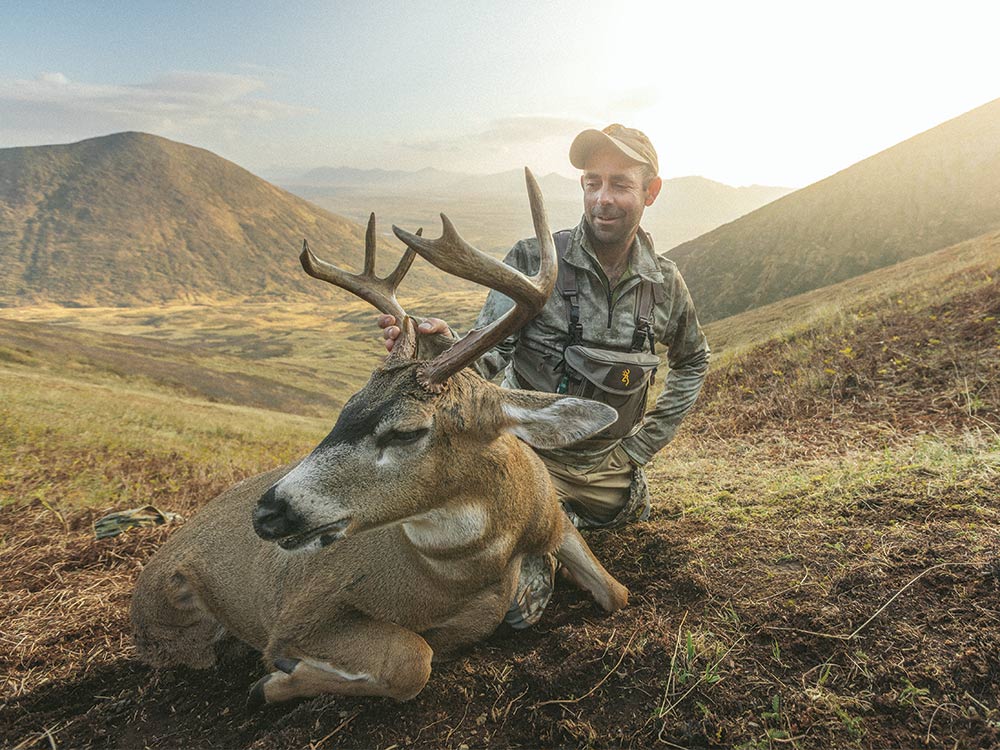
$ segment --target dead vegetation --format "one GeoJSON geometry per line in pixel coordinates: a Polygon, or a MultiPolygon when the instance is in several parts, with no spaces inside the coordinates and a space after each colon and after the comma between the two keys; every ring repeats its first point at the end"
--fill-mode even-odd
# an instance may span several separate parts
{"type": "MultiPolygon", "coordinates": [[[[60,517],[36,503],[5,513],[2,561],[5,622],[4,744],[80,747],[516,747],[557,746],[631,747],[780,747],[995,746],[998,734],[1000,561],[995,498],[1000,490],[997,454],[936,445],[895,456],[899,477],[854,455],[785,461],[779,441],[763,445],[731,445],[700,453],[692,472],[674,486],[669,477],[694,457],[690,443],[654,472],[658,514],[652,523],[619,534],[592,534],[594,548],[634,594],[631,607],[606,618],[583,595],[563,587],[538,629],[520,634],[500,632],[458,661],[439,666],[425,691],[411,703],[327,698],[250,715],[243,708],[247,688],[263,670],[256,656],[232,647],[219,670],[152,672],[132,660],[126,622],[129,594],[140,564],[170,531],[145,528],[99,544],[90,538],[91,511],[60,517]],[[770,496],[761,493],[760,474],[782,475],[786,486],[770,496]],[[712,467],[727,464],[725,477],[712,467]]],[[[170,507],[189,512],[178,495],[170,507]]]]}
{"type": "Polygon", "coordinates": [[[264,670],[257,656],[229,644],[219,669],[153,672],[133,661],[126,620],[128,600],[137,569],[171,529],[143,529],[100,543],[93,540],[89,524],[103,509],[58,504],[59,483],[40,490],[27,481],[93,464],[107,464],[107,482],[124,475],[161,507],[187,515],[240,472],[268,467],[266,451],[256,448],[253,459],[213,475],[210,457],[135,451],[127,461],[92,446],[52,453],[7,423],[4,441],[18,443],[18,460],[39,470],[10,473],[4,496],[21,498],[0,511],[1,744],[14,747],[423,748],[501,747],[830,748],[942,747],[989,748],[1000,745],[1000,436],[1000,330],[996,273],[952,276],[947,284],[869,302],[732,358],[712,373],[700,407],[670,449],[650,469],[656,512],[651,522],[621,532],[591,534],[592,548],[633,593],[630,607],[606,617],[583,595],[563,585],[537,628],[518,634],[501,631],[457,661],[438,666],[425,690],[409,704],[327,697],[249,715],[244,707],[247,689],[264,670]]]}

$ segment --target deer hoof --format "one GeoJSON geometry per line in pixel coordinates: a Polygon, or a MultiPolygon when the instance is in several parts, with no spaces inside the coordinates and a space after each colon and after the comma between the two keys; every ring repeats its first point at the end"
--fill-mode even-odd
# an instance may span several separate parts
{"type": "Polygon", "coordinates": [[[272,675],[269,674],[259,679],[252,687],[247,698],[246,708],[250,712],[254,712],[264,707],[267,703],[264,687],[269,680],[272,679],[272,675]]]}
{"type": "Polygon", "coordinates": [[[629,599],[629,590],[621,584],[617,584],[612,590],[608,603],[604,607],[608,612],[612,612],[627,606],[629,599]]]}
{"type": "Polygon", "coordinates": [[[280,658],[273,661],[274,667],[287,674],[292,674],[292,673],[300,661],[299,659],[285,658],[280,658]]]}

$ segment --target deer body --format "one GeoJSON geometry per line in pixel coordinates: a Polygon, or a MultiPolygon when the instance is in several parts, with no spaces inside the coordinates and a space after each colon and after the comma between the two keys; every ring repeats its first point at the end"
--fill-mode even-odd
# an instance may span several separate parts
{"type": "Polygon", "coordinates": [[[251,689],[252,702],[276,702],[325,692],[385,695],[402,700],[418,694],[430,675],[432,658],[444,658],[494,631],[512,601],[523,556],[554,552],[575,580],[608,611],[625,605],[628,592],[604,570],[560,508],[544,465],[528,446],[555,447],[593,434],[616,420],[614,409],[578,399],[500,389],[470,371],[454,369],[428,384],[426,362],[416,357],[417,339],[408,322],[408,339],[346,404],[332,432],[300,463],[248,479],[220,495],[170,538],[151,559],[140,575],[130,611],[139,657],[155,666],[207,667],[214,662],[216,641],[229,634],[257,648],[274,670],[251,689]]]}

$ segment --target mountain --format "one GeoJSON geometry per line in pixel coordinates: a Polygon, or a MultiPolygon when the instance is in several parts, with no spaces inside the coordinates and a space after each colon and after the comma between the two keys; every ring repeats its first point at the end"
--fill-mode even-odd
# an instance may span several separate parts
{"type": "Polygon", "coordinates": [[[995,440],[1000,423],[1000,232],[994,232],[841,282],[712,323],[705,328],[713,348],[721,351],[706,382],[691,430],[711,430],[713,435],[753,435],[756,441],[764,429],[780,426],[790,434],[811,435],[814,442],[829,433],[852,428],[878,436],[895,429],[900,435],[988,430],[995,440]]]}
{"type": "Polygon", "coordinates": [[[414,190],[431,191],[442,189],[448,190],[455,183],[463,179],[464,175],[430,168],[414,171],[371,169],[361,169],[345,167],[320,167],[309,171],[299,177],[286,181],[290,185],[357,190],[399,192],[409,192],[414,190]]]}
{"type": "MultiPolygon", "coordinates": [[[[493,174],[472,174],[443,171],[430,168],[414,171],[322,167],[310,171],[296,179],[281,182],[288,190],[336,213],[361,222],[371,210],[393,216],[392,222],[432,226],[441,210],[457,221],[465,236],[487,250],[500,254],[521,237],[531,235],[531,222],[527,216],[523,172],[521,168],[493,174]]],[[[645,213],[643,227],[653,234],[661,251],[737,218],[792,191],[788,188],[763,186],[733,187],[697,176],[665,179],[662,197],[645,213]]],[[[572,226],[578,222],[583,208],[579,181],[553,173],[538,177],[553,228],[572,226]]]]}
{"type": "Polygon", "coordinates": [[[704,323],[851,277],[975,237],[1000,226],[1000,98],[916,136],[669,251],[687,281],[704,323]]]}
{"type": "Polygon", "coordinates": [[[363,228],[280,189],[208,151],[144,133],[127,132],[69,144],[0,150],[0,306],[47,302],[65,305],[124,305],[248,297],[253,299],[297,295],[330,299],[330,287],[305,276],[296,258],[304,236],[322,258],[357,268],[363,253],[363,228]]]}
{"type": "MultiPolygon", "coordinates": [[[[961,285],[978,286],[992,283],[1000,267],[1000,232],[991,232],[964,242],[863,274],[829,286],[813,290],[707,324],[704,328],[713,352],[712,367],[722,367],[745,351],[755,348],[767,348],[774,339],[795,340],[802,332],[830,321],[849,328],[853,312],[861,309],[883,307],[903,312],[914,304],[949,306],[956,287],[955,279],[967,279],[961,285]]],[[[928,316],[926,321],[914,321],[915,334],[932,335],[926,332],[937,320],[928,316]]],[[[998,348],[991,358],[1000,360],[1000,324],[994,324],[998,348]]],[[[971,343],[959,337],[947,345],[959,349],[971,343]]],[[[964,315],[969,311],[956,309],[946,313],[946,317],[964,315]]]]}

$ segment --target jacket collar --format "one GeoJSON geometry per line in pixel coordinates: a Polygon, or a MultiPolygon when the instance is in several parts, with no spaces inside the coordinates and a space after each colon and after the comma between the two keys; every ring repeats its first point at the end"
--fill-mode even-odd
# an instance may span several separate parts
{"type": "MultiPolygon", "coordinates": [[[[640,226],[634,243],[635,249],[629,268],[631,274],[656,284],[662,284],[664,279],[658,265],[651,237],[640,226]]],[[[564,257],[565,261],[579,268],[595,270],[599,267],[599,262],[591,248],[590,241],[585,228],[585,219],[581,218],[580,223],[572,230],[571,241],[564,257]]]]}

